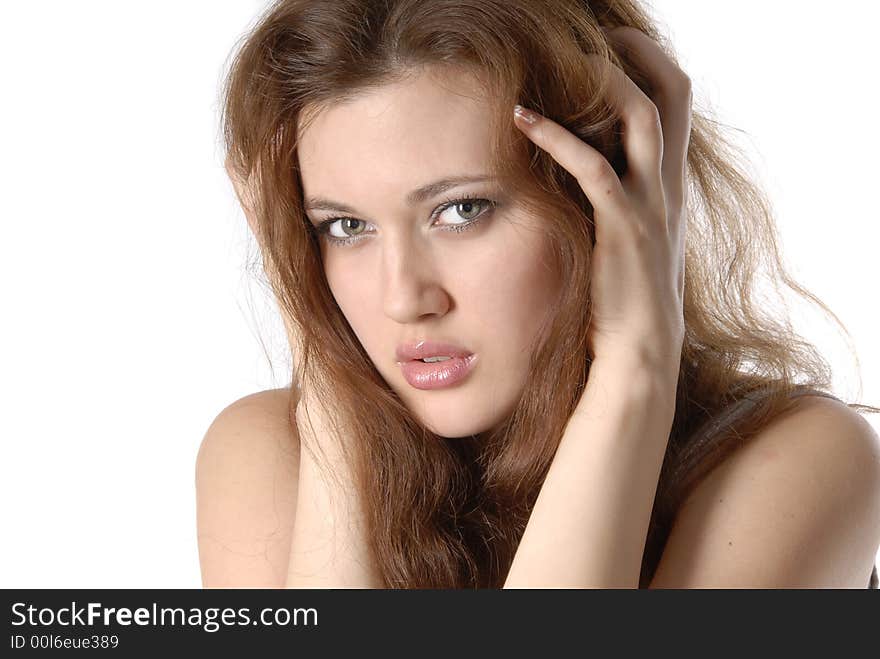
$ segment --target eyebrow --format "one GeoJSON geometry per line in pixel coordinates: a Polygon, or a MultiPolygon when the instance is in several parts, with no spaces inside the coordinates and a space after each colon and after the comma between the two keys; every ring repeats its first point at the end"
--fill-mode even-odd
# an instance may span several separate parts
{"type": "MultiPolygon", "coordinates": [[[[446,191],[465,184],[490,181],[495,178],[484,175],[466,176],[450,177],[427,184],[412,191],[405,197],[408,205],[413,206],[430,199],[446,191]]],[[[306,200],[305,210],[319,210],[334,211],[357,214],[356,210],[343,203],[320,197],[311,197],[306,200]]]]}

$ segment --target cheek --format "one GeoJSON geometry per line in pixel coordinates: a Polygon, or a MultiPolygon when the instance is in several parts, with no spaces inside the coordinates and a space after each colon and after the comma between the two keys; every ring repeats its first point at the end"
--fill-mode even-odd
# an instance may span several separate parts
{"type": "Polygon", "coordinates": [[[324,269],[329,288],[337,304],[359,342],[380,369],[393,364],[393,355],[394,345],[388,350],[388,327],[391,320],[382,313],[381,283],[368,262],[359,262],[350,255],[332,254],[333,247],[325,247],[330,257],[325,254],[324,269]]]}
{"type": "Polygon", "coordinates": [[[332,258],[325,260],[325,275],[332,295],[348,321],[363,342],[364,337],[360,336],[363,330],[376,322],[376,310],[381,310],[381,302],[378,297],[378,281],[373,281],[371,277],[363,274],[365,268],[343,258],[336,259],[332,258]],[[358,273],[353,277],[352,272],[358,273]]]}
{"type": "Polygon", "coordinates": [[[471,296],[469,307],[478,311],[481,323],[489,330],[503,334],[521,342],[531,340],[535,330],[543,320],[544,313],[554,301],[558,292],[558,285],[548,257],[549,250],[542,237],[528,234],[510,237],[505,243],[505,248],[497,251],[491,258],[483,262],[478,270],[469,272],[471,296]]]}

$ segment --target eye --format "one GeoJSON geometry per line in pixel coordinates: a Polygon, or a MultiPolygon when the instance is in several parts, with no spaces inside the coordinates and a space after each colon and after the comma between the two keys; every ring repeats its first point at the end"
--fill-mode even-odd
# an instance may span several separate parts
{"type": "Polygon", "coordinates": [[[473,220],[481,214],[479,211],[484,207],[491,204],[488,200],[470,199],[465,200],[460,200],[442,208],[438,215],[442,215],[448,210],[453,210],[455,214],[466,220],[473,220]]]}
{"type": "MultiPolygon", "coordinates": [[[[451,216],[466,220],[462,222],[447,224],[440,223],[441,230],[459,232],[468,230],[475,226],[487,216],[491,214],[491,210],[498,206],[497,202],[493,200],[471,196],[467,196],[463,198],[448,200],[436,208],[430,216],[435,220],[449,211],[451,216]]],[[[338,246],[350,245],[361,240],[364,234],[367,223],[361,220],[350,217],[335,217],[323,221],[316,226],[315,230],[320,237],[324,237],[330,244],[338,246]],[[332,234],[331,228],[338,222],[343,235],[332,234]]]]}
{"type": "Polygon", "coordinates": [[[363,221],[353,218],[347,217],[342,217],[322,223],[321,228],[326,227],[326,231],[329,237],[342,239],[346,238],[355,237],[363,232],[365,224],[363,221]],[[330,233],[330,227],[337,222],[339,222],[344,234],[343,236],[335,236],[330,233]],[[355,229],[354,225],[360,225],[360,229],[355,229]]]}

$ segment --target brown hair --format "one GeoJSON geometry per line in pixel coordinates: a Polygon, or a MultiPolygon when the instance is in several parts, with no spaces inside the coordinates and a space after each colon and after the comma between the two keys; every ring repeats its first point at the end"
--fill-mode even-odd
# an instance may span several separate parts
{"type": "MultiPolygon", "coordinates": [[[[534,2],[527,0],[278,0],[267,9],[236,52],[224,90],[223,127],[229,162],[236,174],[254,181],[255,234],[261,247],[263,266],[285,322],[303,340],[293,380],[297,389],[314,372],[318,397],[334,401],[334,411],[347,430],[346,447],[368,509],[370,544],[386,586],[398,588],[501,587],[551,460],[588,377],[591,362],[584,342],[589,321],[589,272],[594,237],[591,205],[574,178],[512,126],[512,105],[520,103],[550,117],[602,152],[620,175],[624,172],[619,117],[605,100],[608,81],[584,64],[585,53],[595,53],[617,64],[651,97],[650,84],[623,52],[612,52],[599,27],[634,26],[675,54],[636,0],[534,2]],[[476,73],[492,102],[492,173],[528,199],[528,210],[543,218],[564,282],[551,319],[532,355],[530,376],[513,414],[495,431],[460,440],[436,436],[419,423],[378,373],[335,302],[324,275],[317,238],[304,214],[296,140],[317,110],[403,78],[428,66],[476,73]]],[[[755,291],[762,265],[777,294],[780,282],[818,306],[847,331],[822,301],[790,279],[780,257],[772,214],[764,193],[744,173],[738,150],[722,136],[718,126],[695,106],[688,153],[687,244],[684,313],[686,327],[673,426],[662,470],[643,559],[640,587],[646,587],[653,576],[676,511],[702,477],[771,420],[791,408],[798,383],[829,390],[832,375],[827,361],[777,313],[784,305],[756,304],[755,291]],[[730,403],[759,389],[764,393],[750,416],[710,437],[694,433],[730,403]]],[[[876,407],[849,404],[861,411],[880,412],[876,407]]]]}

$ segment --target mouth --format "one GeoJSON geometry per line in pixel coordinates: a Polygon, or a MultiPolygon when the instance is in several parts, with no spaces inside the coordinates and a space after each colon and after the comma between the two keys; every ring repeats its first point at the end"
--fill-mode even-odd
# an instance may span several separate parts
{"type": "Polygon", "coordinates": [[[462,383],[474,369],[478,354],[472,353],[466,356],[457,356],[434,362],[421,359],[414,359],[398,362],[405,379],[412,387],[422,390],[429,390],[452,387],[462,383]]]}
{"type": "Polygon", "coordinates": [[[456,359],[464,359],[474,353],[468,349],[448,342],[423,340],[416,343],[403,343],[397,346],[396,355],[398,363],[403,363],[411,361],[418,361],[429,364],[434,363],[442,363],[456,359]]]}

